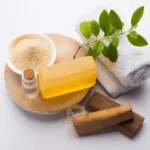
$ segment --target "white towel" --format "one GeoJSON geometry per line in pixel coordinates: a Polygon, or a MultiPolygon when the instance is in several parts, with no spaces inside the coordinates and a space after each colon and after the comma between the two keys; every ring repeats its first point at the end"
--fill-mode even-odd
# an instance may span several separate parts
{"type": "MultiPolygon", "coordinates": [[[[144,81],[150,77],[150,50],[146,47],[136,47],[130,44],[125,36],[124,35],[124,39],[122,36],[119,43],[118,52],[119,56],[117,62],[115,63],[110,62],[108,59],[101,54],[97,59],[96,61],[98,68],[98,70],[97,79],[106,90],[112,97],[116,97],[123,93],[124,93],[132,89],[137,87],[143,83],[144,81]]],[[[112,6],[104,6],[102,7],[98,7],[97,9],[90,13],[86,14],[82,16],[77,24],[77,31],[80,35],[84,44],[87,42],[80,32],[79,27],[81,22],[86,21],[90,21],[93,19],[97,20],[99,15],[102,10],[107,8],[107,10],[110,10],[110,8],[116,10],[121,14],[121,12],[117,9],[112,6]]],[[[96,37],[92,36],[91,36],[89,40],[90,41],[94,41],[96,37]]],[[[126,22],[125,17],[121,17],[124,21],[126,25],[126,22]]],[[[125,30],[129,28],[129,27],[124,26],[125,30]]]]}
{"type": "Polygon", "coordinates": [[[150,52],[147,48],[141,47],[143,48],[139,48],[135,47],[136,48],[121,48],[118,50],[119,56],[117,62],[115,63],[110,62],[107,58],[102,55],[100,55],[96,61],[98,67],[98,71],[97,78],[98,80],[110,95],[113,97],[119,96],[119,95],[128,91],[140,85],[147,79],[150,77],[150,52]]]}

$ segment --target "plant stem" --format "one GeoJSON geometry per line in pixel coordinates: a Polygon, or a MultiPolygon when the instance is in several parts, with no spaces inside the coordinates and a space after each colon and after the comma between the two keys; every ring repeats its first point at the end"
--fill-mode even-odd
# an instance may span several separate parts
{"type": "Polygon", "coordinates": [[[75,56],[74,54],[73,59],[75,59],[77,54],[80,49],[81,48],[88,45],[93,43],[97,41],[96,40],[90,43],[89,42],[83,45],[80,45],[76,51],[75,56]]]}
{"type": "MultiPolygon", "coordinates": [[[[115,35],[104,37],[100,39],[102,41],[106,39],[110,39],[109,40],[112,38],[119,36],[123,34],[126,35],[126,33],[128,33],[137,27],[137,25],[136,25],[132,27],[128,30],[124,32],[122,31],[119,33],[115,35]]],[[[96,36],[96,40],[90,43],[89,42],[83,45],[79,46],[74,56],[73,55],[73,59],[75,59],[77,54],[80,49],[81,48],[85,46],[89,45],[97,41],[98,40],[96,36]]]]}
{"type": "Polygon", "coordinates": [[[82,47],[84,46],[79,46],[74,56],[73,57],[74,60],[76,56],[81,47],[82,47]]]}

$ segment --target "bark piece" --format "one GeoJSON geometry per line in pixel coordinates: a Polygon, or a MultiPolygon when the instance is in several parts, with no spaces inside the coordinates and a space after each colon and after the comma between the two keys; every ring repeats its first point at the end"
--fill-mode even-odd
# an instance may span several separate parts
{"type": "Polygon", "coordinates": [[[131,106],[129,104],[125,104],[127,105],[124,105],[117,107],[104,110],[93,112],[81,115],[78,116],[72,119],[74,126],[79,136],[96,131],[102,130],[117,124],[131,119],[133,118],[133,114],[131,106]]]}
{"type": "MultiPolygon", "coordinates": [[[[91,108],[94,110],[102,110],[115,107],[120,106],[120,104],[119,104],[107,97],[97,92],[95,92],[89,100],[89,101],[86,106],[88,109],[91,108]]],[[[117,125],[114,127],[116,128],[121,132],[127,136],[131,138],[135,137],[134,136],[137,132],[141,126],[144,120],[144,117],[143,117],[138,114],[134,112],[133,113],[134,117],[132,122],[130,121],[129,123],[128,121],[117,125]]]]}

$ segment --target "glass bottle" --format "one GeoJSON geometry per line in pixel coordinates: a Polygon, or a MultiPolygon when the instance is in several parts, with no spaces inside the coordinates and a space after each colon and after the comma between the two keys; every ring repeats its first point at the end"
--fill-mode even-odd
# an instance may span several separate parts
{"type": "Polygon", "coordinates": [[[37,97],[39,93],[38,79],[37,75],[33,69],[28,69],[24,70],[24,71],[22,75],[22,78],[21,79],[22,85],[24,89],[25,96],[30,99],[37,97]]]}

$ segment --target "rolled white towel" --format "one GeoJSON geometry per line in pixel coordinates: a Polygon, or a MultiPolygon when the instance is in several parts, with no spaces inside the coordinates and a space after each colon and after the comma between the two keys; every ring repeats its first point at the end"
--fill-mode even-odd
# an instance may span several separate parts
{"type": "Polygon", "coordinates": [[[150,77],[150,50],[145,47],[141,48],[133,47],[135,48],[121,48],[118,50],[119,56],[117,62],[113,63],[107,59],[107,58],[102,55],[100,55],[96,61],[97,63],[98,69],[98,73],[97,78],[98,80],[106,90],[113,97],[119,96],[119,95],[136,87],[142,84],[144,81],[150,77]]]}

